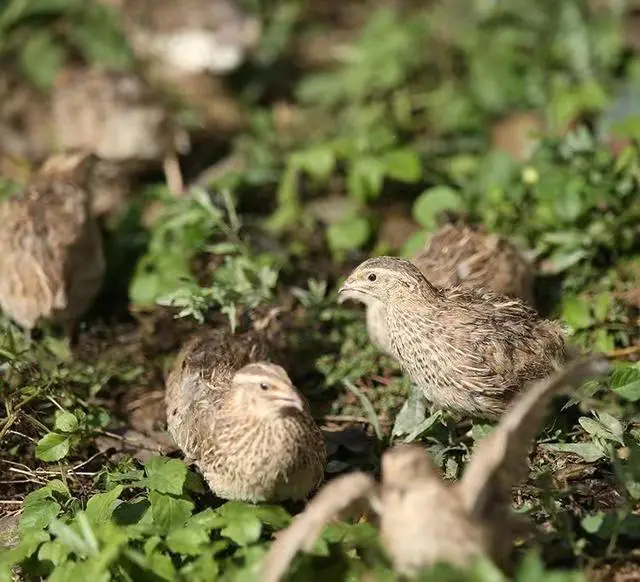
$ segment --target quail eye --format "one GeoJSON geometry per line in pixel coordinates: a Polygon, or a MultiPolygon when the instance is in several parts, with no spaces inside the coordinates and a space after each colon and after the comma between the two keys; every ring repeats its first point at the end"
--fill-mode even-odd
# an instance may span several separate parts
{"type": "Polygon", "coordinates": [[[268,384],[267,384],[263,382],[259,384],[261,385],[260,386],[261,390],[268,390],[268,384]]]}
{"type": "Polygon", "coordinates": [[[376,274],[372,273],[370,273],[367,277],[367,279],[371,282],[373,282],[377,280],[376,274]]]}

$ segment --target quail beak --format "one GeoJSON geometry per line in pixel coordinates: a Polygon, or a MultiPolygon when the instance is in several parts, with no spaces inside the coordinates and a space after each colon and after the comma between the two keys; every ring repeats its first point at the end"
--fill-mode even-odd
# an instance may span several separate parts
{"type": "Polygon", "coordinates": [[[338,291],[338,296],[337,303],[340,304],[344,303],[349,297],[349,292],[351,288],[349,284],[345,283],[338,291]]]}
{"type": "Polygon", "coordinates": [[[368,302],[369,295],[364,291],[360,289],[355,285],[347,280],[344,284],[338,291],[338,304],[343,304],[346,300],[351,299],[361,302],[366,303],[368,302]]]}
{"type": "Polygon", "coordinates": [[[301,412],[305,409],[303,401],[301,397],[293,388],[289,387],[285,388],[284,387],[270,393],[271,399],[279,405],[283,409],[294,409],[301,412]]]}

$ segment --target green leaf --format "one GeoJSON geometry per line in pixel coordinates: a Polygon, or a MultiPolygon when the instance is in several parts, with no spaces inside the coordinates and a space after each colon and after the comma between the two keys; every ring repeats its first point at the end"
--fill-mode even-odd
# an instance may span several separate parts
{"type": "Polygon", "coordinates": [[[61,505],[51,498],[50,490],[46,487],[28,494],[25,498],[23,504],[23,510],[20,519],[20,529],[23,534],[36,530],[41,530],[47,527],[57,516],[61,510],[61,505]]]}
{"type": "Polygon", "coordinates": [[[358,157],[350,164],[347,176],[347,188],[350,196],[354,198],[359,202],[363,204],[370,199],[377,198],[381,192],[384,178],[385,168],[384,164],[378,159],[371,157],[358,157]]]}
{"type": "Polygon", "coordinates": [[[197,582],[210,582],[217,579],[220,567],[218,561],[214,559],[214,556],[206,553],[185,565],[180,571],[183,577],[182,579],[197,582]]]}
{"type": "Polygon", "coordinates": [[[270,505],[262,504],[256,507],[256,514],[259,520],[264,524],[278,530],[282,529],[288,526],[291,520],[291,515],[282,507],[278,505],[270,505]]]}
{"type": "Polygon", "coordinates": [[[163,531],[167,532],[183,525],[191,515],[194,508],[193,502],[175,497],[152,490],[149,494],[149,499],[151,503],[151,509],[154,523],[163,531]]]}
{"type": "Polygon", "coordinates": [[[86,515],[91,522],[96,525],[106,522],[110,520],[114,510],[119,504],[118,498],[124,489],[122,485],[118,485],[106,493],[99,493],[94,495],[88,500],[86,510],[86,515]]]}
{"type": "Polygon", "coordinates": [[[376,411],[368,397],[354,385],[350,382],[344,379],[343,383],[347,389],[355,395],[360,401],[361,405],[373,427],[377,437],[381,441],[383,437],[376,411]]]}
{"type": "Polygon", "coordinates": [[[540,447],[554,451],[559,452],[576,454],[588,462],[594,462],[606,456],[605,453],[593,443],[558,443],[556,444],[541,444],[540,447]]]}
{"type": "Polygon", "coordinates": [[[611,389],[625,399],[632,402],[640,401],[640,369],[636,366],[622,366],[615,369],[612,374],[610,382],[611,389]]]}
{"type": "Polygon", "coordinates": [[[415,151],[408,149],[399,149],[387,153],[383,158],[386,170],[386,175],[394,179],[402,182],[413,183],[419,181],[422,176],[422,171],[420,158],[415,151]]]}
{"type": "Polygon", "coordinates": [[[63,458],[68,454],[70,447],[70,440],[68,436],[53,432],[46,434],[37,444],[35,453],[37,458],[44,461],[50,462],[59,460],[63,458]]]}
{"type": "Polygon", "coordinates": [[[182,494],[187,475],[187,467],[183,462],[177,459],[170,459],[158,456],[154,456],[145,463],[145,470],[147,477],[146,484],[149,489],[169,494],[178,495],[182,494]]]}
{"type": "Polygon", "coordinates": [[[437,410],[423,421],[416,426],[409,434],[404,440],[405,443],[411,443],[427,431],[441,418],[442,414],[442,410],[437,410]]]}
{"type": "Polygon", "coordinates": [[[326,232],[327,241],[332,252],[348,251],[360,248],[366,243],[371,233],[368,220],[364,218],[354,217],[329,225],[326,232]]]}
{"type": "Polygon", "coordinates": [[[582,519],[581,525],[585,531],[591,534],[597,534],[603,525],[606,517],[606,514],[603,512],[598,512],[598,513],[587,516],[582,519]]]}
{"type": "Polygon", "coordinates": [[[591,435],[599,437],[607,440],[619,442],[620,444],[624,444],[622,438],[622,428],[620,424],[617,420],[610,417],[618,425],[613,428],[617,431],[614,433],[605,423],[586,417],[582,417],[578,419],[579,424],[591,435]]]}
{"type": "Polygon", "coordinates": [[[588,328],[593,322],[590,305],[587,301],[581,299],[575,296],[568,296],[563,300],[562,315],[563,319],[574,329],[581,329],[588,328]]]}
{"type": "Polygon", "coordinates": [[[560,249],[549,256],[545,263],[545,273],[552,274],[550,275],[561,273],[567,270],[577,264],[590,254],[584,249],[568,250],[560,249]]]}
{"type": "Polygon", "coordinates": [[[19,54],[22,67],[25,73],[36,87],[44,90],[49,89],[53,84],[55,76],[63,64],[64,58],[64,52],[60,45],[55,39],[51,32],[44,28],[39,28],[29,35],[19,54]]]}
{"type": "Polygon", "coordinates": [[[183,527],[174,530],[169,533],[166,539],[166,543],[170,550],[178,554],[197,555],[201,552],[201,547],[209,541],[209,535],[204,529],[192,527],[183,527]]]}
{"type": "Polygon", "coordinates": [[[260,537],[262,530],[262,524],[256,514],[255,507],[241,502],[228,502],[218,509],[218,513],[222,516],[227,519],[227,525],[220,531],[221,535],[230,539],[238,545],[243,546],[256,542],[260,537]]]}
{"type": "Polygon", "coordinates": [[[70,552],[69,548],[57,540],[56,540],[46,542],[40,546],[37,556],[40,561],[49,561],[56,566],[60,565],[65,561],[70,552]]]}
{"type": "Polygon", "coordinates": [[[464,209],[465,205],[463,199],[457,191],[447,186],[437,186],[427,190],[420,195],[414,203],[412,212],[416,221],[426,228],[433,230],[437,225],[437,221],[439,213],[444,210],[459,210],[464,209]]]}
{"type": "Polygon", "coordinates": [[[294,153],[291,157],[291,163],[295,168],[303,170],[316,179],[321,180],[326,180],[331,174],[335,166],[336,161],[334,153],[329,146],[317,146],[304,151],[294,153]]]}
{"type": "Polygon", "coordinates": [[[397,416],[392,431],[392,437],[397,437],[410,434],[427,419],[425,399],[421,390],[413,384],[410,385],[408,397],[397,416]]]}
{"type": "Polygon", "coordinates": [[[75,415],[66,411],[62,411],[57,415],[55,423],[55,428],[57,431],[71,433],[76,431],[78,427],[78,420],[75,415]]]}

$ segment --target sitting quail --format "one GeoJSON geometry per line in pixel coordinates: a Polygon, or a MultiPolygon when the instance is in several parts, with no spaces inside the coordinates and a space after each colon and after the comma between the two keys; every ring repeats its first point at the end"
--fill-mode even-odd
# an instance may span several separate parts
{"type": "Polygon", "coordinates": [[[297,391],[283,368],[264,361],[268,351],[261,339],[251,331],[236,337],[224,331],[214,331],[195,337],[186,344],[167,379],[166,405],[169,431],[185,454],[195,460],[213,492],[221,498],[254,502],[303,499],[322,482],[326,460],[326,451],[322,433],[314,422],[304,399],[297,391]]]}
{"type": "Polygon", "coordinates": [[[96,157],[82,153],[66,153],[52,156],[28,182],[22,191],[0,204],[0,308],[26,330],[30,330],[46,319],[63,325],[70,332],[74,323],[90,306],[100,289],[105,271],[101,234],[91,212],[91,196],[86,187],[96,162],[96,157]]]}

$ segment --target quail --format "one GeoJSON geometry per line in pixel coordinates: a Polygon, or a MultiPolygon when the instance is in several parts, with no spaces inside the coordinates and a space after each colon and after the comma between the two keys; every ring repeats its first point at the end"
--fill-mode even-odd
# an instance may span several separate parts
{"type": "MultiPolygon", "coordinates": [[[[412,261],[429,281],[435,287],[451,287],[459,285],[468,288],[485,288],[493,291],[497,294],[521,299],[529,305],[533,305],[533,286],[534,272],[532,266],[521,250],[507,238],[494,233],[488,233],[480,227],[457,221],[446,223],[431,237],[427,246],[416,254],[412,261]]],[[[367,329],[371,340],[383,353],[388,342],[384,314],[384,307],[379,302],[367,307],[366,314],[367,329]]]]}
{"type": "Polygon", "coordinates": [[[121,16],[123,26],[135,53],[142,59],[154,61],[164,70],[163,76],[206,72],[211,73],[226,73],[238,67],[244,59],[246,52],[256,44],[260,31],[260,23],[256,18],[247,14],[232,0],[184,0],[178,5],[172,0],[101,0],[116,9],[121,16]]]}
{"type": "Polygon", "coordinates": [[[384,453],[382,460],[382,478],[380,486],[367,474],[356,472],[338,477],[323,487],[285,531],[279,533],[262,564],[261,582],[276,582],[282,579],[298,549],[310,549],[326,523],[340,514],[347,513],[352,505],[365,499],[379,516],[381,540],[397,572],[409,576],[442,560],[463,567],[480,554],[488,556],[500,567],[509,570],[514,530],[519,529],[511,512],[511,488],[527,475],[527,454],[552,397],[562,389],[579,385],[586,379],[603,374],[609,369],[606,359],[593,358],[573,361],[550,378],[536,383],[516,400],[489,436],[478,442],[461,480],[453,484],[444,482],[426,450],[416,444],[396,446],[384,453]]]}
{"type": "Polygon", "coordinates": [[[326,451],[322,433],[312,418],[306,401],[296,389],[283,368],[264,359],[268,356],[267,346],[255,332],[249,332],[235,336],[223,330],[213,330],[196,336],[185,345],[167,379],[166,399],[168,428],[176,443],[188,457],[194,460],[214,493],[221,498],[254,502],[304,499],[322,482],[326,461],[326,451]]]}
{"type": "Polygon", "coordinates": [[[68,331],[72,330],[74,322],[87,311],[100,289],[105,270],[101,233],[90,210],[91,197],[86,185],[96,161],[96,157],[82,152],[71,152],[51,156],[31,178],[20,192],[0,204],[0,308],[25,330],[31,330],[44,321],[59,323],[68,331]]]}
{"type": "Polygon", "coordinates": [[[340,300],[353,299],[382,310],[386,334],[384,347],[398,361],[405,372],[428,400],[438,407],[478,418],[497,419],[511,400],[527,382],[547,377],[566,360],[566,351],[564,333],[559,323],[542,319],[535,310],[518,299],[498,295],[487,289],[471,289],[460,286],[440,288],[431,284],[414,264],[407,260],[384,256],[366,260],[352,272],[339,292],[340,300]]]}

